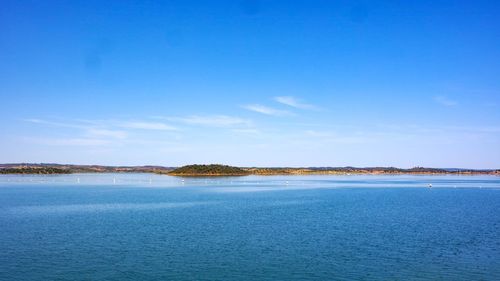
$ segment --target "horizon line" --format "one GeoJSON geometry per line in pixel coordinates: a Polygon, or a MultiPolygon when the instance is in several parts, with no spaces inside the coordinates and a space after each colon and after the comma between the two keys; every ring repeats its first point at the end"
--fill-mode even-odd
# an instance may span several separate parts
{"type": "Polygon", "coordinates": [[[59,163],[46,163],[42,162],[38,163],[32,162],[20,162],[16,163],[0,163],[0,169],[2,166],[19,165],[50,165],[73,166],[89,166],[112,167],[153,167],[172,168],[176,168],[191,165],[223,165],[236,167],[243,168],[271,168],[269,169],[278,168],[303,169],[310,168],[346,168],[363,169],[386,168],[393,168],[397,169],[406,170],[418,168],[432,169],[451,170],[460,170],[483,171],[491,171],[500,170],[500,168],[469,168],[447,167],[434,167],[418,166],[414,166],[410,168],[404,168],[393,166],[353,166],[349,165],[345,166],[242,166],[226,164],[216,163],[199,163],[180,165],[171,165],[173,166],[165,165],[152,164],[134,165],[113,165],[91,164],[81,164],[59,163]]]}

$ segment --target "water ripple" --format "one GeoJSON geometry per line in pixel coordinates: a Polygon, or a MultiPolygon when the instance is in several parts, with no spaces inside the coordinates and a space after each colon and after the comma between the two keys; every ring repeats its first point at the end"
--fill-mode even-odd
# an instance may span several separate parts
{"type": "Polygon", "coordinates": [[[57,205],[29,206],[21,206],[9,208],[3,212],[7,215],[35,215],[58,214],[78,213],[101,212],[124,211],[134,211],[155,210],[162,209],[185,208],[203,205],[213,204],[216,202],[178,202],[174,203],[168,202],[163,202],[161,203],[121,203],[99,204],[79,204],[57,205]]]}

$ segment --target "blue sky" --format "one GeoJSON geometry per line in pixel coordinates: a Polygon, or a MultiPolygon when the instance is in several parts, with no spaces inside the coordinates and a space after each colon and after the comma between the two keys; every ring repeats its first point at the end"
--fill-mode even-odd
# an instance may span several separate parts
{"type": "Polygon", "coordinates": [[[247,1],[1,1],[0,6],[0,162],[48,162],[90,164],[133,165],[155,164],[173,166],[191,163],[221,163],[244,166],[367,166],[500,168],[500,1],[247,1]]]}

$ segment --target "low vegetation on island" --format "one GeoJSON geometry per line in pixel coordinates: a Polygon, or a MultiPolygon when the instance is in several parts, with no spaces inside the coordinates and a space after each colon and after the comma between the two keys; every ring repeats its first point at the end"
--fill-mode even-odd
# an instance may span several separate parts
{"type": "Polygon", "coordinates": [[[43,163],[39,164],[29,163],[23,163],[19,164],[0,164],[0,174],[60,174],[83,173],[152,173],[167,172],[172,170],[175,168],[159,166],[113,166],[91,165],[82,165],[60,164],[47,164],[43,163]]]}
{"type": "Polygon", "coordinates": [[[25,167],[20,167],[4,168],[0,169],[0,174],[68,174],[72,173],[70,170],[52,167],[37,167],[23,166],[25,167]]]}
{"type": "Polygon", "coordinates": [[[248,175],[251,173],[241,168],[224,165],[214,164],[209,165],[190,165],[184,166],[168,172],[169,175],[180,176],[243,176],[248,175]]]}

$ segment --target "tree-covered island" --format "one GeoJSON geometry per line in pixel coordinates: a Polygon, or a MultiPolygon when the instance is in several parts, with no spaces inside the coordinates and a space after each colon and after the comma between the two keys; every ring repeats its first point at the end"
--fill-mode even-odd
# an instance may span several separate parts
{"type": "Polygon", "coordinates": [[[203,165],[194,165],[190,165],[184,166],[168,172],[169,175],[178,176],[243,176],[248,175],[251,173],[241,168],[224,165],[217,164],[203,165]]]}

